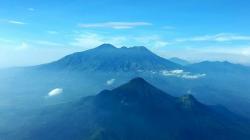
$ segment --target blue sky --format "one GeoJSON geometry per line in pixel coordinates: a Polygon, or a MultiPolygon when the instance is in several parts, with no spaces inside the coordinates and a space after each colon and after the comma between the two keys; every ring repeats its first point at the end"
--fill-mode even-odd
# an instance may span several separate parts
{"type": "Polygon", "coordinates": [[[59,58],[67,54],[77,51],[82,51],[94,47],[103,43],[112,43],[118,47],[139,45],[148,47],[149,49],[166,58],[175,56],[195,62],[205,60],[226,60],[238,63],[249,64],[250,60],[250,2],[246,0],[149,0],[145,1],[141,0],[134,1],[130,0],[104,0],[100,1],[86,0],[5,0],[1,0],[0,5],[0,67],[4,67],[39,64],[48,62],[59,58]]]}

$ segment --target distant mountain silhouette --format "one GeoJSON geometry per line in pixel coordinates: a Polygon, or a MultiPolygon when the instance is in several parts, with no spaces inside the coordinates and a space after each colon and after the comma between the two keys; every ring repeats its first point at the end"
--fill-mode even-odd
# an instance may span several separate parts
{"type": "Polygon", "coordinates": [[[194,73],[205,73],[206,75],[205,79],[201,79],[195,84],[197,85],[192,85],[193,89],[192,92],[197,93],[195,96],[197,98],[208,103],[214,103],[221,104],[225,106],[233,111],[241,114],[250,118],[250,109],[246,106],[249,106],[249,95],[250,89],[249,87],[250,83],[250,79],[245,77],[250,77],[250,67],[238,64],[236,64],[226,61],[205,61],[201,62],[188,65],[185,68],[186,71],[190,71],[194,73]]]}
{"type": "Polygon", "coordinates": [[[58,140],[67,139],[78,140],[82,139],[87,140],[143,140],[141,139],[153,140],[234,140],[238,139],[243,140],[250,140],[250,126],[248,121],[233,114],[221,107],[207,106],[199,102],[191,95],[186,95],[179,97],[173,97],[153,86],[141,78],[136,78],[112,90],[105,90],[97,95],[84,98],[80,102],[63,104],[49,107],[43,111],[38,113],[38,118],[34,119],[29,129],[25,129],[29,133],[24,133],[20,132],[20,134],[28,134],[23,139],[41,140],[48,139],[58,140]]]}
{"type": "Polygon", "coordinates": [[[110,44],[104,44],[92,49],[85,51],[72,54],[65,57],[55,62],[40,66],[40,67],[44,68],[63,69],[91,71],[110,71],[108,72],[117,71],[133,71],[144,70],[149,71],[154,70],[173,69],[180,68],[181,66],[161,57],[157,56],[146,48],[141,46],[139,46],[128,48],[127,47],[117,48],[110,44]]]}
{"type": "Polygon", "coordinates": [[[177,58],[179,57],[173,57],[169,59],[171,61],[177,64],[184,66],[191,64],[191,63],[183,59],[177,58]]]}
{"type": "Polygon", "coordinates": [[[224,62],[218,61],[202,61],[204,62],[196,63],[192,64],[186,67],[189,68],[191,70],[197,71],[210,72],[214,72],[231,73],[235,73],[233,72],[239,73],[243,73],[248,72],[249,74],[250,70],[250,67],[245,66],[238,64],[234,64],[227,61],[222,61],[224,62]]]}

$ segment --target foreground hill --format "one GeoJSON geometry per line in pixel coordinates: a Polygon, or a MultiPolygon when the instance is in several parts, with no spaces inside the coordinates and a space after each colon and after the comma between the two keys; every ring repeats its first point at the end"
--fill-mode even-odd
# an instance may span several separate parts
{"type": "MultiPolygon", "coordinates": [[[[189,95],[182,96],[178,98],[169,95],[153,86],[141,78],[136,78],[112,90],[105,90],[94,96],[84,98],[77,102],[55,105],[46,108],[33,114],[33,119],[29,121],[30,125],[26,125],[22,130],[13,134],[17,138],[21,138],[27,140],[43,140],[47,139],[60,140],[65,140],[69,139],[76,140],[138,140],[142,139],[153,140],[224,140],[250,140],[250,125],[248,121],[231,113],[222,107],[212,106],[207,106],[196,100],[193,96],[189,95]]],[[[12,133],[7,136],[11,137],[12,133]]]]}

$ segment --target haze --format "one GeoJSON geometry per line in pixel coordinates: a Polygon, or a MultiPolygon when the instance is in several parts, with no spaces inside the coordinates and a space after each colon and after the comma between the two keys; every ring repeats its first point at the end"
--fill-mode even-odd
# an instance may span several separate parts
{"type": "Polygon", "coordinates": [[[249,64],[250,56],[250,38],[249,29],[250,19],[248,14],[250,11],[248,1],[219,0],[206,0],[198,1],[194,0],[184,1],[165,0],[145,1],[124,1],[104,0],[100,1],[80,0],[69,1],[65,0],[40,0],[36,1],[28,0],[2,0],[0,7],[0,68],[6,67],[32,65],[46,63],[60,58],[73,52],[80,51],[95,47],[104,43],[110,43],[120,47],[125,45],[129,47],[136,46],[144,46],[165,58],[178,57],[194,62],[205,60],[218,60],[222,61],[226,60],[236,63],[249,64]]]}

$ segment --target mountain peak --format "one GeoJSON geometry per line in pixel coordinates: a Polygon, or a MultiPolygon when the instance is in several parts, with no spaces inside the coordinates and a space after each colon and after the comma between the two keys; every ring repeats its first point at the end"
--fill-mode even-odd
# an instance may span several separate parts
{"type": "Polygon", "coordinates": [[[128,92],[139,94],[143,94],[147,96],[149,96],[149,94],[153,94],[151,93],[158,91],[156,92],[161,91],[155,87],[142,78],[141,77],[137,77],[132,79],[127,83],[126,83],[115,89],[114,90],[120,91],[124,91],[130,93],[128,92]]]}
{"type": "Polygon", "coordinates": [[[132,104],[137,103],[142,105],[149,104],[154,104],[157,102],[162,102],[163,99],[168,101],[169,103],[173,103],[175,100],[175,98],[165,93],[152,85],[143,79],[144,78],[137,77],[128,82],[112,90],[105,90],[101,92],[98,96],[100,100],[105,99],[111,99],[120,102],[128,104],[132,104]]]}
{"type": "Polygon", "coordinates": [[[128,83],[132,83],[143,84],[150,84],[142,78],[141,77],[137,77],[135,78],[129,81],[131,82],[128,83]]]}
{"type": "Polygon", "coordinates": [[[181,66],[168,60],[161,57],[155,54],[146,48],[144,47],[134,47],[128,48],[124,47],[119,49],[111,44],[102,44],[96,48],[68,55],[57,61],[56,61],[44,66],[47,67],[59,69],[63,69],[65,68],[67,69],[91,71],[106,71],[119,72],[124,71],[129,72],[136,72],[141,71],[145,72],[154,70],[155,71],[170,69],[175,69],[181,67],[181,66]]]}
{"type": "Polygon", "coordinates": [[[154,88],[157,89],[154,87],[142,78],[141,77],[138,77],[134,78],[127,83],[113,90],[124,90],[143,92],[147,92],[147,88],[148,90],[150,87],[150,89],[154,88]]]}
{"type": "Polygon", "coordinates": [[[104,49],[115,49],[116,47],[114,45],[106,43],[105,43],[95,48],[104,49]]]}
{"type": "Polygon", "coordinates": [[[147,47],[143,46],[134,46],[130,48],[130,49],[142,52],[150,52],[151,54],[151,52],[147,47]]]}
{"type": "Polygon", "coordinates": [[[144,49],[149,50],[144,46],[134,46],[133,48],[142,49],[144,49]]]}

